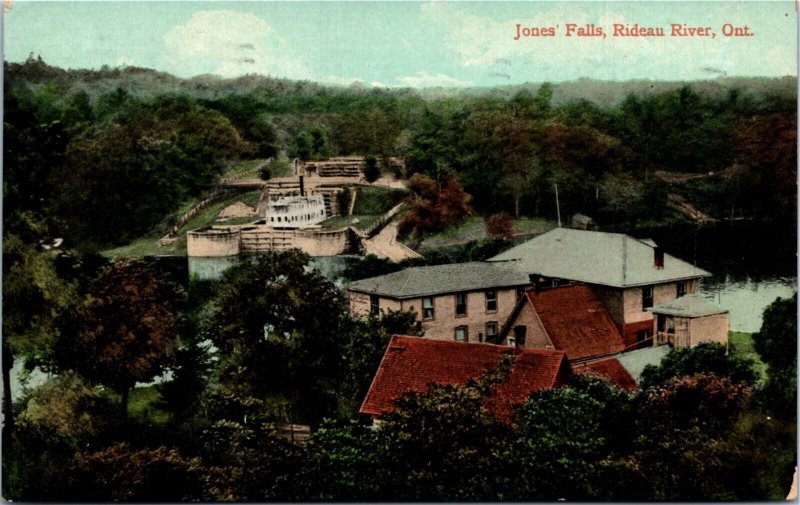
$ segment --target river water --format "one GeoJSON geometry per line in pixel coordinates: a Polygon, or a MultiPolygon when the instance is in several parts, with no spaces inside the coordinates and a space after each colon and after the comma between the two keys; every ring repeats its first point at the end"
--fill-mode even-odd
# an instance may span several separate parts
{"type": "Polygon", "coordinates": [[[638,231],[633,235],[640,238],[652,238],[669,253],[712,273],[712,277],[704,278],[699,291],[703,296],[730,311],[730,329],[736,331],[756,332],[761,328],[763,310],[778,297],[791,297],[797,290],[797,229],[795,224],[743,222],[734,224],[724,223],[703,226],[687,225],[638,231]]]}

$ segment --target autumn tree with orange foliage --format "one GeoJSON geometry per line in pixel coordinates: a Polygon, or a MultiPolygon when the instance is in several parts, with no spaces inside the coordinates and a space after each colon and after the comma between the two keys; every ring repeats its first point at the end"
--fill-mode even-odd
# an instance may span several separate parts
{"type": "Polygon", "coordinates": [[[411,208],[407,211],[399,225],[399,232],[401,236],[413,235],[419,237],[422,233],[440,231],[446,227],[470,215],[472,211],[469,205],[471,196],[465,192],[463,186],[454,176],[445,172],[438,181],[424,175],[414,174],[409,181],[408,186],[412,193],[411,200],[411,208]]]}

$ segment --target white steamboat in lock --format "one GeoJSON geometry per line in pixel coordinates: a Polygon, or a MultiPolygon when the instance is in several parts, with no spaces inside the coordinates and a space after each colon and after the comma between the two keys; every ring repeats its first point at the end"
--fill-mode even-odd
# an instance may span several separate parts
{"type": "Polygon", "coordinates": [[[315,195],[311,196],[280,196],[270,199],[265,215],[266,223],[270,226],[276,228],[303,228],[315,225],[326,219],[324,199],[322,195],[315,195]]]}

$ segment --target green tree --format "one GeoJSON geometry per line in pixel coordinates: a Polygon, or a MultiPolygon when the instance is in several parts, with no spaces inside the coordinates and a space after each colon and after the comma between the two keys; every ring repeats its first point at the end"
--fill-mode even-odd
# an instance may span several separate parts
{"type": "Polygon", "coordinates": [[[753,334],[754,347],[768,367],[768,379],[763,389],[768,410],[777,415],[790,419],[796,419],[797,379],[797,293],[790,298],[778,298],[764,310],[762,327],[759,332],[753,334]]]}
{"type": "Polygon", "coordinates": [[[630,456],[623,465],[630,473],[631,484],[627,499],[648,500],[726,500],[753,499],[750,478],[754,471],[751,459],[746,450],[746,438],[730,434],[748,408],[753,388],[729,378],[706,374],[698,374],[674,378],[661,385],[645,391],[637,409],[637,436],[630,456]]]}
{"type": "Polygon", "coordinates": [[[382,499],[413,501],[419,500],[494,501],[508,497],[514,481],[515,471],[511,463],[511,427],[499,420],[483,405],[493,386],[509,372],[513,360],[502,360],[496,369],[487,373],[483,379],[463,385],[432,386],[426,394],[410,393],[397,401],[397,410],[383,418],[383,422],[377,432],[378,460],[384,463],[376,470],[376,477],[382,484],[382,499]]]}
{"type": "Polygon", "coordinates": [[[346,386],[345,390],[352,402],[352,409],[355,413],[364,399],[385,352],[392,335],[402,335],[421,336],[423,332],[420,324],[417,320],[417,315],[412,312],[404,312],[388,311],[356,322],[343,346],[346,375],[345,380],[346,386]]]}
{"type": "Polygon", "coordinates": [[[14,417],[12,409],[10,374],[16,356],[22,357],[29,369],[42,364],[51,364],[55,355],[56,343],[63,330],[61,316],[78,300],[77,285],[60,277],[56,270],[55,262],[57,251],[40,251],[37,247],[25,243],[17,235],[4,235],[3,247],[3,351],[2,355],[4,431],[9,432],[13,429],[14,417]]]}
{"type": "Polygon", "coordinates": [[[284,395],[291,400],[294,416],[307,422],[316,423],[327,413],[335,409],[336,393],[342,371],[342,346],[351,324],[345,299],[341,291],[317,273],[306,271],[308,256],[297,249],[286,252],[267,252],[226,271],[204,330],[219,351],[222,381],[233,383],[246,392],[241,395],[259,398],[271,395],[284,395]]]}
{"type": "Polygon", "coordinates": [[[647,365],[642,373],[640,381],[640,388],[645,389],[663,384],[675,377],[705,373],[715,374],[722,377],[729,377],[732,381],[751,385],[755,384],[757,376],[753,368],[753,360],[732,354],[728,354],[724,346],[716,343],[703,343],[693,348],[673,349],[667,354],[658,366],[647,365]]]}
{"type": "Polygon", "coordinates": [[[271,426],[256,419],[249,419],[244,422],[220,421],[212,424],[202,433],[203,461],[209,468],[205,479],[206,499],[217,501],[292,501],[305,499],[307,491],[299,485],[299,476],[306,461],[302,449],[296,445],[276,437],[271,426]]]}
{"type": "Polygon", "coordinates": [[[364,163],[364,176],[367,181],[371,183],[376,181],[380,175],[380,171],[378,167],[378,163],[375,157],[370,155],[365,158],[364,163]]]}
{"type": "Polygon", "coordinates": [[[553,501],[558,499],[581,500],[608,499],[614,485],[608,482],[601,468],[604,461],[625,453],[630,445],[630,434],[634,425],[633,404],[628,394],[608,383],[598,379],[576,376],[568,386],[535,394],[518,412],[515,428],[515,460],[517,467],[514,499],[525,500],[533,499],[553,501]]]}
{"type": "Polygon", "coordinates": [[[342,421],[325,420],[314,434],[308,446],[308,457],[307,466],[302,473],[301,484],[308,492],[307,499],[311,500],[342,501],[379,501],[390,497],[381,491],[384,483],[377,477],[378,469],[387,462],[379,459],[377,443],[378,437],[376,431],[354,420],[342,421]]]}

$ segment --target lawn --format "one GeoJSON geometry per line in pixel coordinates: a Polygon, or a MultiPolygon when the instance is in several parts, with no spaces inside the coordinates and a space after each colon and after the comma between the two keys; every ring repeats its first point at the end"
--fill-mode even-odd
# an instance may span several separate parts
{"type": "MultiPolygon", "coordinates": [[[[139,257],[150,255],[186,255],[186,241],[185,232],[213,224],[217,215],[222,209],[236,201],[240,201],[252,207],[257,207],[261,192],[257,190],[233,195],[210,205],[191,218],[178,232],[180,238],[171,244],[164,246],[159,246],[159,240],[164,233],[151,233],[126,245],[103,251],[102,255],[114,260],[122,258],[139,257]]],[[[228,221],[223,224],[243,224],[254,220],[257,218],[242,218],[228,221]]],[[[193,205],[189,205],[180,212],[184,213],[193,205]]]]}
{"type": "Polygon", "coordinates": [[[238,163],[233,165],[224,172],[221,177],[226,178],[233,177],[255,168],[260,165],[267,161],[264,159],[256,159],[254,160],[250,160],[242,161],[238,163]]]}
{"type": "Polygon", "coordinates": [[[178,232],[179,235],[185,234],[188,231],[213,224],[217,215],[221,210],[235,202],[240,201],[252,207],[257,206],[261,191],[257,190],[244,193],[233,195],[210,205],[191,218],[178,232]]]}
{"type": "Polygon", "coordinates": [[[729,342],[730,352],[735,355],[753,359],[755,363],[755,368],[760,378],[760,382],[766,380],[767,366],[761,360],[759,355],[755,350],[753,344],[752,334],[745,332],[729,331],[729,342]]]}
{"type": "Polygon", "coordinates": [[[327,230],[334,230],[343,228],[351,225],[360,230],[366,230],[381,217],[378,215],[353,215],[351,216],[336,216],[326,220],[321,223],[322,227],[327,230]]]}
{"type": "Polygon", "coordinates": [[[357,196],[353,211],[353,214],[362,216],[383,214],[389,210],[406,197],[408,193],[405,190],[380,187],[360,187],[357,191],[357,196]]]}
{"type": "MultiPolygon", "coordinates": [[[[487,238],[484,218],[479,216],[473,216],[455,225],[450,226],[438,233],[426,234],[419,249],[428,249],[463,243],[487,238]]],[[[549,220],[534,218],[521,218],[514,221],[513,231],[515,235],[531,235],[543,233],[555,227],[555,223],[549,220]]]]}
{"type": "MultiPolygon", "coordinates": [[[[159,425],[165,424],[169,419],[169,413],[159,407],[162,398],[155,385],[132,388],[129,394],[128,407],[128,413],[129,417],[159,425]]],[[[121,400],[120,395],[108,389],[103,389],[102,395],[114,402],[118,404],[121,400]]]]}

